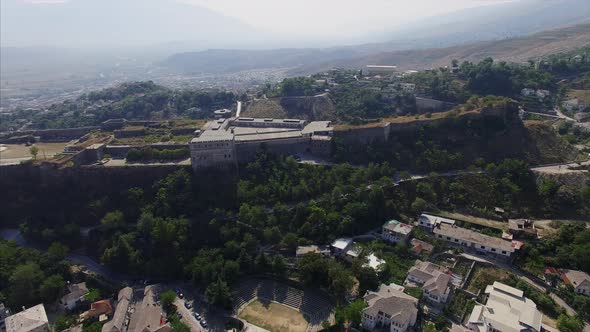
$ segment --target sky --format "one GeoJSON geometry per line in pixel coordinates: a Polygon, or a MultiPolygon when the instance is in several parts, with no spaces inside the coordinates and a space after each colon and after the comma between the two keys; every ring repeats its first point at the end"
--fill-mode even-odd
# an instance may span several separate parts
{"type": "MultiPolygon", "coordinates": [[[[359,0],[173,0],[207,8],[227,16],[235,18],[255,28],[273,35],[281,35],[291,39],[301,38],[306,40],[315,39],[334,39],[349,40],[357,37],[361,37],[369,33],[389,30],[417,20],[463,9],[519,0],[359,0]]],[[[81,0],[20,0],[25,2],[42,3],[77,1],[81,0]]],[[[102,1],[100,0],[85,0],[89,1],[102,1]]]]}
{"type": "Polygon", "coordinates": [[[366,0],[298,0],[294,1],[278,0],[177,0],[202,6],[239,19],[256,28],[279,34],[309,38],[315,36],[319,38],[338,38],[345,34],[349,36],[361,36],[368,32],[385,30],[428,17],[468,8],[515,1],[515,0],[366,0]]]}

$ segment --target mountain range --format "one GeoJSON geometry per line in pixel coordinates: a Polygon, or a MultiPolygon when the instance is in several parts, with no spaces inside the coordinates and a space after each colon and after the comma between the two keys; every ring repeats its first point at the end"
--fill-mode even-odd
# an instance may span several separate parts
{"type": "MultiPolygon", "coordinates": [[[[413,52],[397,53],[403,51],[417,51],[426,50],[434,59],[453,52],[450,46],[471,49],[470,53],[476,53],[474,49],[486,47],[491,51],[496,47],[516,47],[520,42],[518,38],[547,30],[560,31],[567,36],[578,33],[586,34],[586,29],[560,30],[564,27],[590,23],[590,0],[522,0],[518,1],[468,9],[417,22],[393,31],[382,31],[366,37],[367,40],[388,40],[383,42],[375,42],[346,46],[323,48],[298,48],[255,50],[239,49],[212,49],[194,52],[183,52],[172,55],[158,64],[163,67],[184,73],[217,72],[227,72],[262,68],[281,67],[303,72],[308,72],[307,68],[323,68],[322,64],[331,64],[339,66],[356,65],[365,61],[372,63],[405,64],[398,61],[412,60],[413,52]],[[480,44],[482,40],[490,43],[480,44]],[[408,54],[406,60],[402,54],[408,54]]],[[[534,37],[542,44],[544,39],[559,38],[550,31],[548,36],[541,35],[534,37]]],[[[437,61],[424,61],[424,55],[420,63],[410,61],[409,64],[431,65],[437,61]]],[[[544,53],[530,52],[533,57],[544,53]]],[[[458,58],[471,58],[465,54],[458,58]]]]}

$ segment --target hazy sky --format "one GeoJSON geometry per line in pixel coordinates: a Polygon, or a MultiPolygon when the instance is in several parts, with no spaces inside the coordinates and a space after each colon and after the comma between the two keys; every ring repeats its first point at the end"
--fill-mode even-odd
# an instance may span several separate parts
{"type": "Polygon", "coordinates": [[[343,33],[353,36],[358,35],[371,31],[381,30],[423,18],[466,8],[475,7],[505,2],[510,2],[514,0],[345,0],[208,0],[178,0],[184,2],[197,4],[239,19],[255,27],[286,35],[308,37],[312,36],[323,37],[342,37],[343,33]]]}
{"type": "MultiPolygon", "coordinates": [[[[282,35],[289,38],[322,39],[328,38],[347,39],[362,36],[368,32],[384,30],[427,17],[433,16],[462,9],[519,0],[340,0],[173,0],[181,2],[202,6],[231,17],[239,19],[255,28],[263,30],[271,34],[282,35]]],[[[26,2],[43,3],[77,1],[81,0],[21,0],[26,2]]],[[[100,0],[84,0],[88,1],[102,1],[100,0]]]]}

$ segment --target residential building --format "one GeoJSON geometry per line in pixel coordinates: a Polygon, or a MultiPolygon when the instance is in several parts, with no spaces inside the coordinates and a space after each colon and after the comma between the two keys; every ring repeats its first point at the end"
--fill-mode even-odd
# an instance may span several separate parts
{"type": "Polygon", "coordinates": [[[367,76],[384,75],[389,75],[387,76],[393,75],[393,74],[398,72],[397,66],[387,65],[368,65],[364,68],[363,72],[363,75],[367,76]]]}
{"type": "Polygon", "coordinates": [[[409,271],[406,279],[404,283],[405,286],[422,287],[424,298],[432,303],[441,304],[446,302],[450,293],[450,289],[449,285],[451,278],[450,274],[445,268],[430,262],[418,261],[409,271]]]}
{"type": "Polygon", "coordinates": [[[467,229],[444,223],[439,223],[433,230],[435,237],[455,244],[463,247],[470,248],[481,253],[487,253],[507,258],[509,257],[521,247],[523,243],[518,241],[508,241],[495,237],[486,235],[467,229]]]}
{"type": "Polygon", "coordinates": [[[364,264],[363,267],[369,267],[376,271],[381,271],[381,270],[386,262],[382,259],[378,258],[374,253],[371,253],[371,254],[367,256],[367,263],[364,264]]]}
{"type": "Polygon", "coordinates": [[[82,314],[80,318],[85,319],[93,317],[99,317],[102,315],[111,316],[114,310],[111,302],[108,298],[103,300],[100,300],[92,303],[90,309],[82,314]]]}
{"type": "Polygon", "coordinates": [[[129,323],[128,314],[127,314],[131,301],[133,298],[133,290],[129,287],[125,287],[119,291],[118,295],[116,308],[112,319],[103,325],[102,332],[122,332],[127,330],[127,326],[129,323]]]}
{"type": "Polygon", "coordinates": [[[9,332],[50,332],[49,324],[46,312],[43,304],[39,304],[37,305],[10,316],[5,319],[6,331],[9,332]]]}
{"type": "Polygon", "coordinates": [[[581,294],[583,295],[590,296],[590,275],[586,272],[574,270],[562,269],[561,272],[562,279],[568,284],[572,286],[577,294],[581,294]]]}
{"type": "Polygon", "coordinates": [[[362,326],[371,331],[379,331],[402,332],[408,331],[415,325],[418,311],[417,307],[418,300],[409,295],[403,293],[403,287],[396,285],[381,285],[377,292],[369,292],[364,296],[367,306],[362,312],[362,326]]]}
{"type": "Polygon", "coordinates": [[[416,255],[419,255],[424,252],[427,253],[432,253],[434,249],[433,245],[424,241],[415,238],[410,241],[412,248],[412,249],[416,255]]]}
{"type": "Polygon", "coordinates": [[[353,240],[349,238],[339,238],[334,241],[330,246],[332,253],[336,256],[342,255],[342,254],[346,253],[351,246],[353,242],[353,240]]]}
{"type": "Polygon", "coordinates": [[[437,225],[441,223],[445,223],[450,225],[454,225],[455,224],[455,220],[450,219],[433,215],[424,213],[422,214],[421,214],[418,220],[418,225],[427,229],[431,230],[437,225]]]}
{"type": "Polygon", "coordinates": [[[84,301],[84,296],[88,293],[88,289],[85,282],[80,283],[68,285],[68,293],[62,297],[59,301],[63,308],[67,310],[71,310],[75,309],[78,305],[84,301]]]}
{"type": "Polygon", "coordinates": [[[351,263],[356,259],[360,257],[362,253],[362,252],[361,248],[357,245],[353,243],[352,243],[344,253],[343,257],[342,255],[341,257],[348,262],[351,263]]]}
{"type": "Polygon", "coordinates": [[[131,332],[167,332],[171,330],[170,324],[166,324],[166,320],[164,314],[163,309],[158,299],[158,295],[160,290],[158,285],[149,285],[144,288],[143,293],[143,299],[141,303],[135,305],[135,310],[129,322],[128,331],[131,332]]]}
{"type": "Polygon", "coordinates": [[[296,258],[300,258],[305,255],[310,253],[319,254],[323,256],[328,256],[330,253],[330,248],[327,246],[310,245],[308,246],[298,246],[296,250],[296,258]]]}
{"type": "Polygon", "coordinates": [[[103,325],[102,332],[167,332],[171,331],[171,326],[167,324],[163,309],[159,301],[159,295],[160,289],[159,285],[149,285],[142,289],[132,289],[128,287],[121,290],[118,295],[118,303],[112,320],[103,325]]]}
{"type": "Polygon", "coordinates": [[[516,236],[518,236],[526,233],[532,235],[536,237],[537,235],[537,231],[532,220],[524,219],[509,219],[508,224],[510,233],[516,236]]]}
{"type": "Polygon", "coordinates": [[[409,240],[410,234],[413,229],[413,226],[400,222],[396,220],[391,220],[387,222],[382,226],[382,236],[384,240],[395,243],[401,243],[399,242],[405,243],[409,240]]]}
{"type": "Polygon", "coordinates": [[[473,309],[468,321],[468,326],[470,330],[480,332],[541,332],[542,315],[533,301],[525,297],[523,291],[495,281],[494,284],[486,287],[485,293],[488,297],[486,305],[476,305],[473,309]]]}
{"type": "Polygon", "coordinates": [[[521,91],[521,95],[527,97],[527,96],[531,96],[535,95],[535,89],[527,88],[523,88],[521,91]]]}

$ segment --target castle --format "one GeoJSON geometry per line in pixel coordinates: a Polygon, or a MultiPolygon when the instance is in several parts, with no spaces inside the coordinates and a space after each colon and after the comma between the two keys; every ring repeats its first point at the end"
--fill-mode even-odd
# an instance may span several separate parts
{"type": "Polygon", "coordinates": [[[280,155],[288,155],[307,154],[325,157],[331,154],[333,128],[330,121],[317,121],[309,122],[305,120],[237,117],[238,118],[219,119],[209,122],[200,130],[196,132],[196,136],[190,142],[191,162],[194,169],[224,166],[233,166],[239,163],[251,161],[255,158],[256,153],[261,145],[265,145],[269,152],[280,155]]]}

